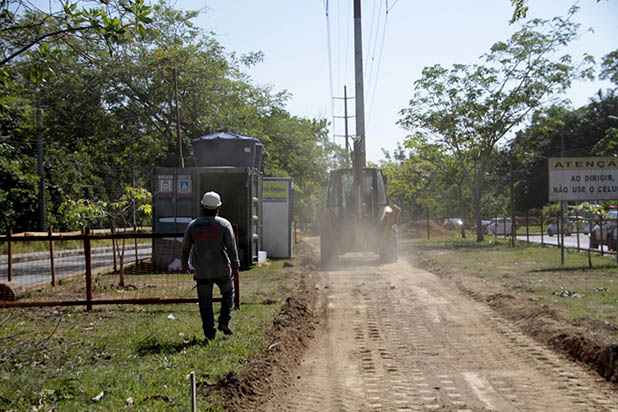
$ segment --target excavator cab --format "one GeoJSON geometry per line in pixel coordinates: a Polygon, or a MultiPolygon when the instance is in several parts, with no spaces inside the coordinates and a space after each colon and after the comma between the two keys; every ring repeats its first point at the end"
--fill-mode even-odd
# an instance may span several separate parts
{"type": "Polygon", "coordinates": [[[397,228],[396,223],[400,209],[395,206],[389,206],[385,188],[386,180],[380,169],[374,168],[364,168],[359,170],[358,176],[354,176],[354,169],[342,169],[331,171],[330,175],[326,207],[321,214],[321,259],[323,263],[329,263],[339,256],[348,252],[359,251],[371,251],[378,254],[383,261],[395,261],[397,257],[397,228]]]}

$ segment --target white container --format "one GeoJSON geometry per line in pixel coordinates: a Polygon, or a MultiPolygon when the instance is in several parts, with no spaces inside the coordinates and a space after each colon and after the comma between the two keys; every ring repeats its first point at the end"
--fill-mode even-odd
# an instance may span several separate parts
{"type": "Polygon", "coordinates": [[[266,263],[267,257],[267,252],[265,251],[258,251],[258,264],[261,264],[266,263]]]}

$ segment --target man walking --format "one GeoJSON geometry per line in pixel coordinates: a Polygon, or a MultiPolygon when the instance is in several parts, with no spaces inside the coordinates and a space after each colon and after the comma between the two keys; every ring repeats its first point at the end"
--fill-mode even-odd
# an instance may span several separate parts
{"type": "Polygon", "coordinates": [[[239,261],[233,229],[229,221],[219,216],[222,204],[221,199],[218,193],[212,191],[204,194],[201,203],[202,216],[191,221],[185,231],[182,248],[182,265],[185,273],[189,273],[189,254],[195,270],[194,277],[197,284],[198,299],[204,334],[207,341],[214,339],[216,333],[212,303],[212,294],[213,284],[217,285],[222,295],[221,309],[218,320],[218,329],[226,335],[232,335],[233,331],[229,327],[234,296],[233,276],[238,276],[239,261]]]}

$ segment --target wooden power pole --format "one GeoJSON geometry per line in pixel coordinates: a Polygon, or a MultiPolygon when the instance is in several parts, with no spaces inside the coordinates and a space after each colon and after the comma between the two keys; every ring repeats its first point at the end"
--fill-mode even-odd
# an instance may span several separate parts
{"type": "Polygon", "coordinates": [[[360,159],[360,168],[364,168],[366,164],[365,143],[365,129],[364,106],[363,68],[362,61],[362,37],[361,14],[361,0],[354,0],[354,34],[355,56],[355,80],[356,126],[356,139],[358,139],[360,152],[358,156],[360,159]]]}

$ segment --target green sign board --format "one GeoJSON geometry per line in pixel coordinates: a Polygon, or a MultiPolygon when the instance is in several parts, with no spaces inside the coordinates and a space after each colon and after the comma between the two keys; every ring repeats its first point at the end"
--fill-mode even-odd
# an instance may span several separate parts
{"type": "Polygon", "coordinates": [[[263,181],[263,201],[268,202],[288,202],[288,181],[263,181]]]}

